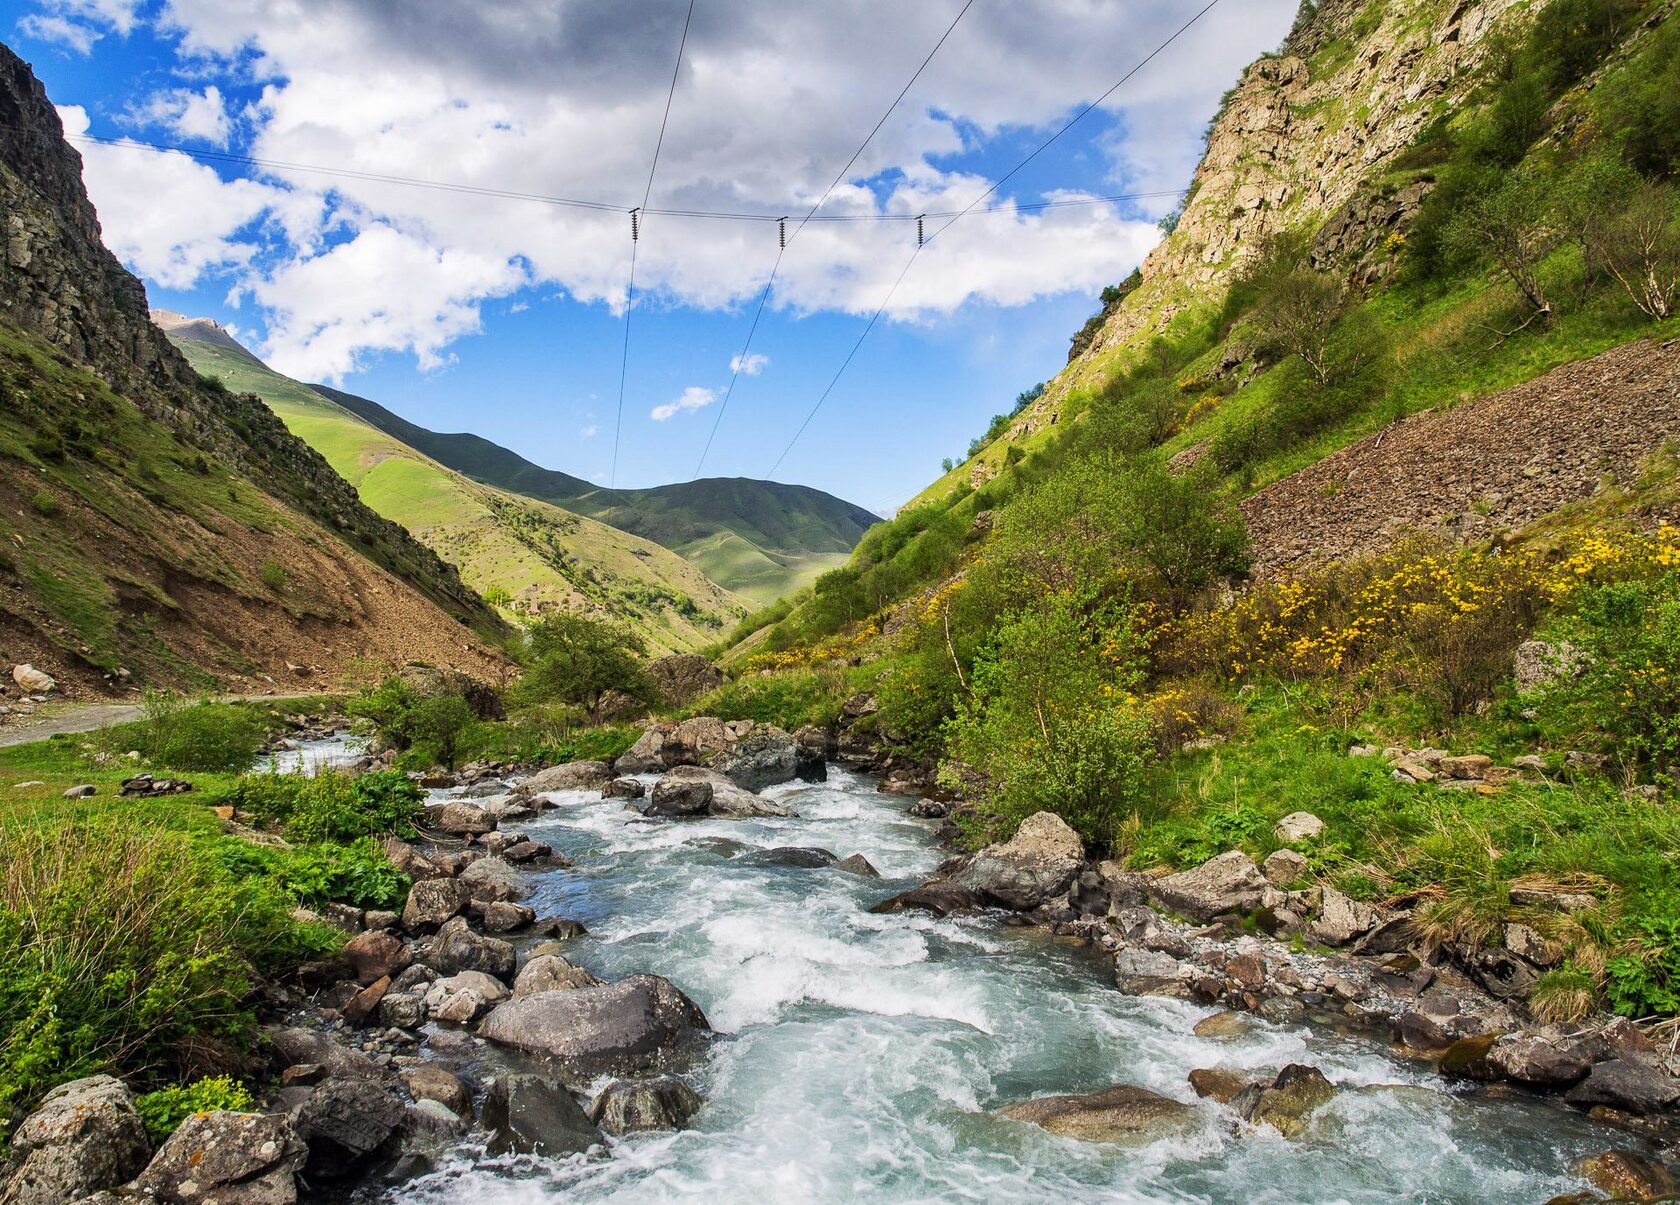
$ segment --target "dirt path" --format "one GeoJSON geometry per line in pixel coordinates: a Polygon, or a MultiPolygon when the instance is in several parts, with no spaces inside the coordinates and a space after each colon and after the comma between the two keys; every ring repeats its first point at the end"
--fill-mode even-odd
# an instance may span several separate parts
{"type": "MultiPolygon", "coordinates": [[[[142,709],[140,704],[60,702],[46,705],[30,715],[6,717],[4,728],[0,728],[0,748],[45,740],[55,735],[85,733],[140,719],[142,709]]],[[[218,701],[282,701],[289,699],[317,697],[318,692],[303,694],[272,695],[252,694],[222,696],[218,701]]]]}

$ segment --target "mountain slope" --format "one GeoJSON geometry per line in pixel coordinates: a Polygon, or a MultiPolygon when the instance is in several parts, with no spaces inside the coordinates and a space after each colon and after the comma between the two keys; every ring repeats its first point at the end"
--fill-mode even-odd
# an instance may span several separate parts
{"type": "Polygon", "coordinates": [[[744,478],[710,478],[638,490],[605,490],[574,476],[541,467],[492,442],[472,434],[441,434],[413,424],[370,400],[320,385],[314,388],[374,426],[475,480],[562,506],[663,545],[696,563],[710,579],[759,603],[768,603],[844,562],[863,534],[879,518],[862,508],[813,488],[744,478]]]}
{"type": "Polygon", "coordinates": [[[400,663],[416,656],[482,675],[499,675],[503,659],[479,639],[506,631],[497,616],[435,554],[361,504],[352,488],[254,398],[202,382],[147,317],[145,289],[100,243],[99,223],[81,183],[81,160],[65,142],[57,114],[26,63],[0,45],[0,211],[7,215],[0,269],[0,461],[0,638],[11,661],[33,660],[75,688],[131,683],[262,685],[307,674],[333,676],[360,659],[400,663]]]}
{"type": "Polygon", "coordinates": [[[661,651],[691,649],[715,640],[724,625],[743,612],[744,602],[711,582],[695,567],[665,548],[549,504],[481,484],[445,467],[398,437],[380,430],[310,387],[274,372],[244,348],[196,336],[221,329],[202,320],[184,323],[159,315],[172,339],[199,372],[234,389],[258,394],[296,435],[322,454],[356,488],[366,505],[405,528],[459,569],[466,582],[526,614],[556,606],[592,608],[629,623],[661,651]]]}

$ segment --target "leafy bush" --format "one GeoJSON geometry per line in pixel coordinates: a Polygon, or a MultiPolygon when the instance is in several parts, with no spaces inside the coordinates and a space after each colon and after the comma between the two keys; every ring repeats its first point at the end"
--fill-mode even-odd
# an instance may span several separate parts
{"type": "Polygon", "coordinates": [[[637,698],[646,698],[650,687],[640,660],[647,648],[639,636],[617,624],[577,613],[557,611],[528,630],[529,664],[515,694],[524,703],[559,701],[584,706],[592,715],[597,714],[602,697],[609,691],[619,691],[637,698]]]}
{"type": "Polygon", "coordinates": [[[1611,959],[1606,965],[1605,992],[1613,1012],[1635,1019],[1680,1013],[1680,919],[1669,917],[1640,924],[1629,953],[1611,959]]]}
{"type": "Polygon", "coordinates": [[[458,743],[463,733],[476,721],[472,709],[464,696],[457,694],[442,694],[421,699],[410,710],[408,716],[409,728],[414,747],[425,751],[430,758],[451,769],[455,764],[458,743]]]}
{"type": "Polygon", "coordinates": [[[368,836],[388,834],[414,836],[413,824],[419,812],[423,791],[398,771],[382,771],[353,776],[329,770],[313,776],[297,774],[259,774],[243,776],[229,792],[228,801],[263,822],[281,824],[288,837],[301,842],[331,841],[347,842],[368,836]]]}
{"type": "Polygon", "coordinates": [[[252,985],[252,968],[298,950],[303,940],[286,916],[284,899],[261,882],[239,880],[189,838],[107,820],[0,831],[0,1111],[28,1106],[54,1084],[104,1070],[143,1078],[188,1070],[220,1050],[240,1049],[254,1036],[254,1019],[242,1004],[252,985]]]}
{"type": "Polygon", "coordinates": [[[263,738],[262,727],[249,709],[237,705],[216,703],[204,700],[192,704],[181,696],[149,691],[145,696],[137,746],[150,765],[183,771],[234,772],[248,768],[257,757],[263,738]]]}
{"type": "Polygon", "coordinates": [[[58,498],[47,490],[40,490],[33,494],[30,501],[31,508],[39,515],[50,518],[56,516],[61,512],[62,506],[58,498]]]}
{"type": "Polygon", "coordinates": [[[251,1112],[255,1106],[254,1097],[245,1085],[225,1075],[201,1078],[188,1085],[172,1085],[137,1097],[135,1103],[143,1124],[154,1144],[161,1144],[188,1118],[199,1113],[223,1111],[232,1112],[251,1112]]]}
{"type": "Polygon", "coordinates": [[[1115,822],[1135,799],[1152,745],[1149,723],[1128,698],[1132,678],[1124,651],[1129,644],[1125,615],[1107,609],[1088,613],[1080,596],[1060,592],[1003,620],[990,647],[973,663],[971,695],[960,702],[946,732],[949,758],[941,769],[941,781],[969,793],[977,807],[970,834],[977,840],[1006,838],[1032,813],[1049,810],[1062,818],[1091,846],[1107,846],[1113,836],[1115,822]]]}
{"type": "Polygon", "coordinates": [[[295,847],[265,864],[265,869],[276,885],[300,903],[312,906],[341,901],[365,909],[398,909],[406,899],[411,881],[390,862],[377,839],[365,836],[346,845],[314,845],[295,847]]]}

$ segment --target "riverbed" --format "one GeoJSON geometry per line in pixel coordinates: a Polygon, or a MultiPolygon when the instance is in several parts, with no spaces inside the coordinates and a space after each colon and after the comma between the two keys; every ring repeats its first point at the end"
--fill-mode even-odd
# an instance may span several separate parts
{"type": "Polygon", "coordinates": [[[535,873],[527,900],[540,914],[578,918],[590,932],[567,947],[567,958],[608,980],[643,970],[667,976],[702,1006],[718,1035],[685,1073],[707,1102],[687,1131],[633,1135],[569,1160],[489,1155],[470,1138],[422,1177],[365,1196],[384,1205],[540,1205],[551,1202],[702,1200],[740,1202],[942,1201],[1267,1202],[1535,1202],[1585,1187],[1571,1170],[1580,1158],[1618,1144],[1616,1135],[1552,1102],[1511,1093],[1461,1092],[1367,1036],[1256,1021],[1235,1038],[1196,1038],[1190,1029],[1213,1010],[1180,1001],[1119,994],[1100,956],[1038,929],[1007,927],[995,919],[870,914],[869,906],[928,877],[946,855],[929,823],[908,817],[904,798],[876,793],[873,782],[836,768],[825,785],[792,784],[765,792],[799,813],[797,819],[649,821],[595,791],[559,794],[560,808],[517,826],[572,859],[576,868],[535,873]],[[1201,1116],[1189,1133],[1126,1148],[1059,1138],[991,1111],[1037,1095],[1087,1092],[1124,1082],[1196,1104],[1201,1116]],[[1294,1140],[1238,1124],[1228,1109],[1194,1097],[1185,1076],[1196,1067],[1275,1069],[1289,1062],[1313,1063],[1342,1089],[1294,1140]],[[755,851],[793,845],[866,856],[883,878],[754,862],[755,851]]]}

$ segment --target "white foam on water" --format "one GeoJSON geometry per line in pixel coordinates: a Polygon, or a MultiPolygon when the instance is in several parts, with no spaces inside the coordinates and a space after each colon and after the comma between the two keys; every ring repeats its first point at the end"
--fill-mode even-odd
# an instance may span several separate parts
{"type": "Polygon", "coordinates": [[[870,905],[925,878],[944,858],[929,825],[907,817],[908,800],[875,792],[870,782],[838,770],[825,785],[789,784],[764,793],[800,813],[797,818],[646,823],[596,792],[561,792],[556,810],[512,827],[531,832],[577,861],[577,870],[544,872],[532,885],[532,906],[582,917],[592,932],[569,947],[567,956],[608,979],[644,969],[667,975],[702,1005],[719,1034],[689,1074],[707,1102],[688,1131],[630,1136],[568,1161],[491,1156],[467,1143],[424,1177],[362,1197],[384,1205],[556,1205],[560,1202],[1008,1202],[1025,1201],[1239,1203],[1536,1202],[1581,1186],[1568,1172],[1577,1158],[1616,1142],[1551,1103],[1455,1096],[1428,1072],[1391,1058],[1375,1040],[1257,1021],[1235,1038],[1196,1038],[1191,1027],[1210,1010],[1180,1001],[1120,995],[1101,961],[1038,930],[1011,930],[988,919],[869,913],[870,905]],[[1188,1132],[1130,1148],[1074,1141],[996,1115],[999,1107],[1036,1096],[1093,1091],[1119,1082],[1139,1085],[1196,1105],[1198,1122],[1188,1132]],[[1185,1079],[1192,1067],[1225,1066],[1261,1074],[1295,1061],[1317,1066],[1342,1089],[1296,1139],[1241,1125],[1228,1108],[1196,1100],[1185,1079]],[[725,838],[750,850],[799,845],[864,855],[886,877],[876,881],[832,870],[754,864],[733,846],[706,848],[705,838],[725,838]]]}

